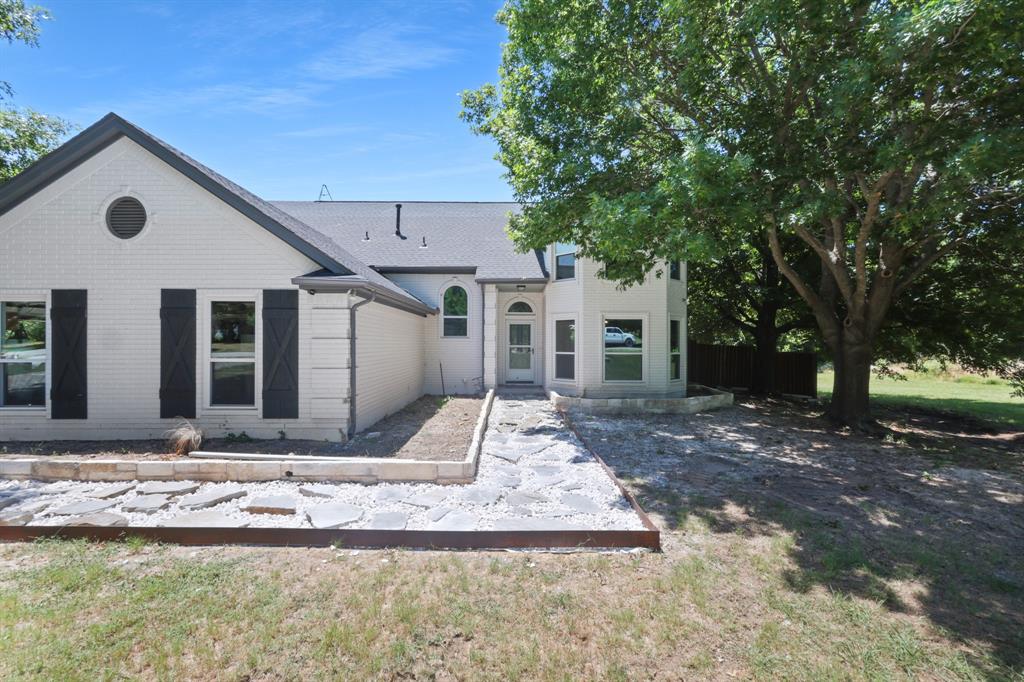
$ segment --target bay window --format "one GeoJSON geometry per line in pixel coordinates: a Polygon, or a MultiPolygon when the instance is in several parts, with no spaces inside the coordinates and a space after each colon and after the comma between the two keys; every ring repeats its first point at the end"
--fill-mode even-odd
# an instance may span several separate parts
{"type": "Polygon", "coordinates": [[[644,325],[642,319],[617,318],[605,320],[604,333],[604,381],[643,381],[643,339],[644,325]]]}
{"type": "Polygon", "coordinates": [[[575,380],[575,319],[555,320],[555,379],[570,380],[575,380]]]}
{"type": "Polygon", "coordinates": [[[567,243],[556,243],[554,247],[555,273],[555,281],[560,280],[573,279],[575,275],[576,245],[567,243]]]}
{"type": "Polygon", "coordinates": [[[680,321],[674,319],[670,321],[670,344],[669,342],[670,376],[670,380],[677,380],[681,379],[681,350],[680,327],[680,321]]]}

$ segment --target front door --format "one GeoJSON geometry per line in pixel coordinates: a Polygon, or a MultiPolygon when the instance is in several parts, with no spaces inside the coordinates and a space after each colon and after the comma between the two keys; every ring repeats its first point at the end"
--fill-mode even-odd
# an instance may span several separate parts
{"type": "Polygon", "coordinates": [[[525,382],[530,383],[534,381],[533,357],[534,353],[533,342],[533,322],[509,322],[508,327],[508,351],[506,381],[511,382],[525,382]]]}

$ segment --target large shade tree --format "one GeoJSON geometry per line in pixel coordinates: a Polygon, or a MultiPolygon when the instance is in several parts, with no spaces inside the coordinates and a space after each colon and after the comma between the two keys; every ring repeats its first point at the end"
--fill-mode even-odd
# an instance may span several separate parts
{"type": "MultiPolygon", "coordinates": [[[[0,80],[0,182],[8,180],[58,144],[61,139],[71,128],[65,120],[28,109],[19,109],[10,105],[14,92],[11,82],[0,80]]],[[[24,0],[0,0],[0,44],[22,43],[33,47],[38,45],[39,23],[49,18],[48,12],[40,7],[26,5],[24,0]]]]}
{"type": "Polygon", "coordinates": [[[721,250],[718,235],[733,230],[766,240],[775,265],[809,308],[836,368],[830,417],[855,427],[869,423],[869,377],[875,347],[893,304],[930,268],[986,231],[986,223],[1013,209],[1021,194],[1024,136],[1024,0],[747,0],[511,0],[498,15],[510,35],[503,52],[499,84],[463,94],[464,115],[480,133],[493,136],[517,197],[528,205],[512,224],[512,235],[523,248],[571,239],[584,255],[606,263],[606,275],[627,284],[638,281],[663,258],[706,258],[721,250]],[[809,271],[796,265],[810,253],[818,265],[809,271]]]}
{"type": "MultiPolygon", "coordinates": [[[[688,299],[688,333],[694,340],[712,343],[750,345],[755,349],[749,390],[753,395],[768,395],[778,391],[775,368],[775,356],[781,344],[805,346],[806,331],[814,327],[814,320],[798,296],[782,275],[774,261],[766,236],[762,234],[733,234],[731,239],[721,239],[714,257],[689,262],[688,273],[690,290],[698,293],[688,299]]],[[[813,268],[813,259],[805,257],[797,268],[813,268]]]]}

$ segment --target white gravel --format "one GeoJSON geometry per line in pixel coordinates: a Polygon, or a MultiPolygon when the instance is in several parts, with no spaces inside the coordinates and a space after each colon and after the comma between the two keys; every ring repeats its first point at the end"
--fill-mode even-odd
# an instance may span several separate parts
{"type": "MultiPolygon", "coordinates": [[[[594,530],[643,530],[643,525],[613,481],[565,425],[546,399],[497,399],[493,405],[476,481],[470,485],[320,483],[314,484],[285,481],[254,483],[200,483],[199,494],[241,486],[247,494],[209,508],[229,518],[243,520],[251,527],[311,527],[305,512],[312,507],[327,503],[349,503],[362,509],[364,514],[347,528],[367,528],[378,513],[395,512],[407,515],[407,529],[452,528],[482,530],[494,529],[496,521],[501,529],[546,527],[594,530]],[[242,511],[255,497],[283,495],[295,501],[297,513],[293,515],[251,514],[242,511]],[[330,497],[300,495],[302,486],[334,490],[330,497]],[[421,502],[425,493],[436,495],[437,503],[425,508],[407,501],[414,496],[421,502]]],[[[68,516],[54,516],[49,511],[72,502],[88,500],[99,490],[111,487],[108,482],[63,481],[50,483],[35,481],[0,481],[0,496],[16,494],[22,499],[4,511],[17,511],[48,503],[30,525],[61,525],[69,522],[68,516]]],[[[117,504],[106,511],[127,517],[130,526],[172,525],[171,520],[189,512],[177,506],[182,496],[173,497],[168,508],[151,513],[127,513],[122,506],[141,494],[134,490],[110,499],[117,504]]]]}

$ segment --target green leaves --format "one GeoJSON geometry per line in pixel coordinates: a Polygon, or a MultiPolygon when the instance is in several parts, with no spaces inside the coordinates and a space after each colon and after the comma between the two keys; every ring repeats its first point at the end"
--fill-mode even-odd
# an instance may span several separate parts
{"type": "Polygon", "coordinates": [[[60,118],[49,116],[30,110],[0,109],[0,182],[11,178],[38,158],[55,147],[70,130],[70,124],[60,118]]]}
{"type": "MultiPolygon", "coordinates": [[[[11,178],[43,154],[51,150],[70,129],[70,124],[58,118],[41,114],[30,109],[19,110],[2,106],[3,100],[14,94],[9,82],[0,80],[0,183],[11,178]]],[[[47,11],[39,7],[25,5],[24,0],[0,0],[0,38],[8,43],[21,42],[35,47],[38,43],[39,22],[50,18],[47,11]]]]}

